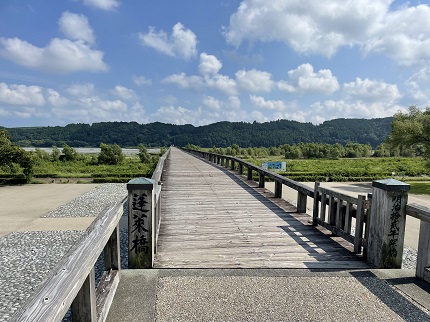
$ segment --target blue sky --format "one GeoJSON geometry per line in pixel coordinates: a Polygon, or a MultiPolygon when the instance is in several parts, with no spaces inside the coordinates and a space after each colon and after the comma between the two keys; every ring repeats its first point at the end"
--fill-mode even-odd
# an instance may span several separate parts
{"type": "Polygon", "coordinates": [[[333,118],[373,118],[391,116],[413,104],[423,108],[429,105],[430,87],[430,6],[424,1],[356,0],[344,1],[336,0],[181,0],[73,0],[51,1],[1,0],[0,5],[0,125],[6,127],[60,125],[109,121],[163,122],[168,123],[202,125],[220,121],[262,122],[280,119],[288,119],[317,124],[333,118]]]}

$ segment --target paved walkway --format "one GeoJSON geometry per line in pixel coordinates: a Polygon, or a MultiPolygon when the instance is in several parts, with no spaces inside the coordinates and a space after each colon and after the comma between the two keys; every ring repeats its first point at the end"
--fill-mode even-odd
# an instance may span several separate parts
{"type": "Polygon", "coordinates": [[[204,269],[198,270],[155,269],[151,270],[122,270],[120,283],[107,319],[108,322],[173,321],[234,321],[238,322],[261,321],[405,321],[413,322],[430,321],[430,288],[428,284],[418,282],[410,276],[413,272],[403,270],[389,271],[373,270],[340,271],[280,269],[204,269]]]}

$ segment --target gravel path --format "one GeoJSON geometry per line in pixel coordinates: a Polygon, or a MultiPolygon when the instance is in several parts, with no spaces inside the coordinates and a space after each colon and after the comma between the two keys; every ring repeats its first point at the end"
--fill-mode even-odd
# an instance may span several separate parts
{"type": "MultiPolygon", "coordinates": [[[[70,248],[74,244],[83,236],[84,231],[74,230],[64,230],[60,231],[48,231],[14,232],[0,238],[0,322],[8,321],[13,315],[40,285],[47,276],[49,271],[53,269],[70,248]]],[[[95,217],[103,210],[108,203],[121,201],[127,195],[126,184],[104,184],[98,186],[90,191],[66,204],[48,213],[44,217],[56,218],[73,217],[95,217]]],[[[103,263],[100,259],[97,271],[100,276],[103,269],[103,263]]],[[[121,230],[121,240],[128,233],[121,230]]],[[[127,249],[127,245],[122,242],[122,248],[127,249]]],[[[128,259],[122,259],[123,263],[128,259]]]]}

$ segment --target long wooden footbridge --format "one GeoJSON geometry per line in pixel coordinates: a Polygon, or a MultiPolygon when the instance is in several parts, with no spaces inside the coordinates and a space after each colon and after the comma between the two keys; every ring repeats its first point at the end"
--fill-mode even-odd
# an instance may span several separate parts
{"type": "MultiPolygon", "coordinates": [[[[152,179],[136,178],[128,183],[128,244],[129,268],[163,269],[167,276],[174,269],[305,269],[321,272],[364,270],[374,267],[401,268],[405,219],[407,214],[421,219],[421,228],[416,276],[429,282],[430,250],[430,209],[407,203],[407,185],[391,180],[375,181],[372,198],[362,196],[352,197],[322,188],[317,182],[313,189],[234,157],[204,152],[172,148],[160,159],[152,179]],[[297,190],[297,204],[293,205],[282,199],[282,187],[297,190]],[[275,192],[264,189],[267,179],[275,182],[275,192]],[[312,216],[306,213],[307,206],[312,206],[312,216]],[[306,204],[310,197],[312,205],[306,204]]],[[[139,279],[126,286],[121,281],[121,275],[127,276],[126,271],[121,272],[120,262],[118,225],[123,213],[121,204],[115,204],[103,211],[88,229],[85,238],[71,249],[69,253],[13,319],[17,321],[60,321],[71,305],[73,320],[86,321],[103,321],[107,318],[111,304],[117,300],[115,293],[119,289],[134,288],[139,279]],[[94,264],[100,253],[104,253],[105,273],[97,287],[94,278],[94,264]]],[[[131,291],[139,302],[133,302],[128,293],[127,304],[116,307],[135,306],[149,293],[157,291],[149,285],[147,290],[131,291]]],[[[146,304],[155,306],[155,298],[146,304]]],[[[145,284],[152,279],[145,275],[145,284]]],[[[124,312],[121,320],[128,320],[124,312]]]]}

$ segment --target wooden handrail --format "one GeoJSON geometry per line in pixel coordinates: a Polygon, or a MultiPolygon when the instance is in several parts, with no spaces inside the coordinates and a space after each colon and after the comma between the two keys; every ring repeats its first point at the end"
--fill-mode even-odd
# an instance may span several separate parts
{"type": "Polygon", "coordinates": [[[428,222],[430,223],[430,208],[416,204],[412,203],[406,205],[406,214],[410,216],[414,217],[423,221],[428,222]]]}
{"type": "MultiPolygon", "coordinates": [[[[61,321],[74,300],[91,273],[94,274],[94,266],[99,256],[110,239],[112,234],[116,231],[118,224],[123,212],[123,205],[123,201],[110,205],[98,215],[92,224],[88,227],[80,241],[73,246],[60,261],[57,266],[53,269],[48,277],[38,289],[13,317],[11,321],[44,321],[61,321]]],[[[94,293],[86,295],[93,299],[95,306],[95,289],[89,291],[94,293]]],[[[118,283],[119,279],[119,275],[115,274],[112,283],[118,283]]],[[[105,310],[105,308],[100,308],[100,310],[105,310]]],[[[110,301],[106,302],[110,305],[110,301]]]]}

